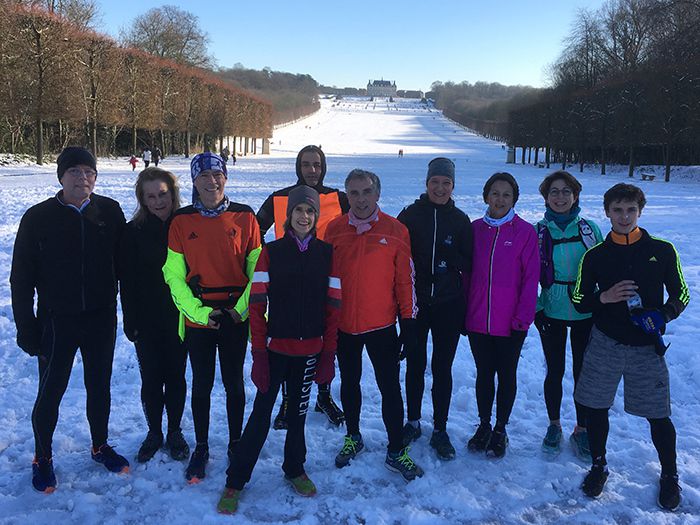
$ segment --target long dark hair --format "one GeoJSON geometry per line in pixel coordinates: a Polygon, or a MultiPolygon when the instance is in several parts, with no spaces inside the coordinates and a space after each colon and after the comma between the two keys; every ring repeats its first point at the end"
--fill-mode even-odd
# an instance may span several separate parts
{"type": "Polygon", "coordinates": [[[165,182],[171,195],[173,203],[173,212],[180,207],[180,193],[177,179],[172,172],[156,167],[148,167],[141,171],[138,176],[135,185],[135,191],[137,202],[137,206],[132,219],[136,224],[142,224],[146,219],[149,213],[145,201],[144,191],[143,187],[146,182],[157,181],[165,182]]]}

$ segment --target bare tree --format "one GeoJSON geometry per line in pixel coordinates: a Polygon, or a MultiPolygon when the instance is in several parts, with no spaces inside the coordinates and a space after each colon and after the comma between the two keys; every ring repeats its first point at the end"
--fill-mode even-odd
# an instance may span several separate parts
{"type": "Polygon", "coordinates": [[[144,51],[150,54],[163,58],[167,58],[179,63],[199,67],[211,67],[214,63],[212,58],[208,53],[207,47],[209,40],[208,35],[200,28],[198,17],[173,5],[165,5],[157,8],[153,8],[135,19],[128,29],[122,29],[120,37],[124,44],[144,51]]]}

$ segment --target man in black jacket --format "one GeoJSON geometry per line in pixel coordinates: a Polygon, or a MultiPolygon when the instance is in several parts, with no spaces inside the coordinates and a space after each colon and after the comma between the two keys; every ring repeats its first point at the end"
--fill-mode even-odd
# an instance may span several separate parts
{"type": "Polygon", "coordinates": [[[408,444],[421,436],[420,423],[425,371],[427,363],[427,338],[430,330],[433,343],[431,365],[433,381],[432,392],[434,429],[430,443],[441,460],[454,460],[455,450],[446,431],[446,427],[452,391],[452,367],[465,315],[465,301],[462,286],[462,274],[471,268],[472,232],[470,218],[457,207],[451,197],[454,188],[455,166],[450,159],[439,157],[429,162],[426,183],[426,192],[413,204],[403,209],[397,218],[408,228],[411,240],[411,248],[416,274],[416,293],[418,301],[417,333],[418,343],[413,353],[406,356],[406,385],[408,421],[404,427],[404,443],[408,444]]]}
{"type": "Polygon", "coordinates": [[[96,161],[89,151],[79,147],[67,147],[58,158],[58,178],[62,188],[55,196],[29,209],[21,220],[15,241],[10,281],[13,311],[17,332],[17,345],[29,355],[38,357],[39,373],[39,388],[32,415],[35,444],[32,483],[41,492],[53,492],[56,484],[52,461],[52,438],[57,423],[59,406],[68,384],[76,351],[80,347],[84,369],[84,378],[87,395],[87,413],[92,439],[92,458],[114,473],[128,471],[129,462],[107,444],[110,407],[110,385],[116,330],[116,304],[117,282],[115,267],[115,255],[125,221],[122,210],[116,201],[93,193],[97,174],[96,161]],[[36,314],[34,308],[34,293],[38,296],[36,314]]]}
{"type": "MultiPolygon", "coordinates": [[[[319,217],[316,229],[318,238],[323,240],[327,224],[333,219],[348,212],[349,206],[346,194],[338,189],[328,187],[323,185],[324,178],[327,170],[326,156],[319,146],[309,145],[300,150],[296,159],[296,168],[297,182],[293,185],[274,192],[264,202],[256,216],[261,232],[261,240],[274,223],[275,229],[275,238],[279,239],[284,235],[283,226],[286,219],[287,203],[289,192],[294,188],[305,185],[312,187],[319,193],[320,201],[319,217]]],[[[341,425],[345,419],[344,414],[331,397],[330,384],[318,385],[318,393],[315,411],[324,413],[332,424],[341,425]]],[[[286,418],[287,394],[283,384],[282,392],[283,400],[273,425],[274,429],[283,429],[287,427],[286,418]]]]}
{"type": "Polygon", "coordinates": [[[610,188],[604,195],[605,212],[611,222],[612,230],[604,241],[586,252],[581,262],[579,274],[572,298],[575,308],[582,313],[592,313],[594,324],[575,392],[575,400],[587,408],[587,424],[593,465],[582,485],[583,492],[590,497],[599,497],[608,477],[606,446],[609,427],[608,412],[613,403],[620,380],[624,376],[624,407],[626,412],[646,418],[650,423],[651,436],[661,464],[660,490],[657,503],[663,508],[674,511],[680,503],[676,458],[676,432],[671,418],[669,375],[664,356],[667,347],[662,338],[666,324],[680,315],[689,302],[689,291],[683,276],[677,252],[670,242],[652,236],[636,225],[646,201],[643,191],[635,186],[621,183],[610,188]],[[664,301],[664,290],[669,297],[664,301]]]}

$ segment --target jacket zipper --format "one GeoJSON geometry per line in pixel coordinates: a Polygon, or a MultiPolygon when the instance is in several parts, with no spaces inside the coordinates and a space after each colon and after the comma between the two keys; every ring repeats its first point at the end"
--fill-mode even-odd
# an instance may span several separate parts
{"type": "Polygon", "coordinates": [[[432,275],[431,284],[431,298],[435,297],[434,296],[435,280],[435,255],[436,247],[437,225],[437,208],[434,209],[434,230],[432,252],[432,258],[431,277],[432,275]]]}
{"type": "Polygon", "coordinates": [[[500,231],[500,227],[496,227],[496,233],[492,245],[489,264],[488,290],[487,305],[487,333],[490,334],[491,330],[490,319],[491,321],[491,311],[492,281],[493,263],[495,250],[497,241],[500,231]]]}

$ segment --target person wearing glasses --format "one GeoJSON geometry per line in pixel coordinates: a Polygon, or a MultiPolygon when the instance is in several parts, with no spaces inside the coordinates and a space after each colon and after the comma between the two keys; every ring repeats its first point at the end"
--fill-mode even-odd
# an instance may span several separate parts
{"type": "Polygon", "coordinates": [[[39,387],[32,414],[35,449],[35,456],[32,466],[32,483],[37,492],[52,493],[57,485],[52,459],[52,440],[57,423],[60,403],[68,385],[77,349],[81,352],[87,398],[87,415],[92,441],[92,459],[116,473],[128,471],[129,463],[108,444],[108,423],[110,412],[110,384],[117,324],[116,309],[117,282],[116,255],[126,221],[120,205],[112,199],[93,193],[97,176],[96,160],[89,151],[81,147],[66,147],[57,159],[57,173],[62,189],[54,196],[30,208],[22,217],[15,240],[10,280],[13,313],[17,331],[17,345],[30,356],[38,357],[39,387]]]}
{"type": "MultiPolygon", "coordinates": [[[[261,232],[261,240],[274,223],[275,240],[285,236],[284,226],[286,217],[289,192],[300,186],[309,186],[318,192],[320,201],[319,220],[316,229],[318,239],[323,240],[325,236],[326,227],[331,220],[348,212],[349,208],[347,196],[343,191],[322,185],[327,170],[326,157],[320,146],[308,145],[300,150],[296,159],[296,168],[297,182],[293,185],[274,192],[264,202],[256,216],[261,232]]],[[[337,426],[342,425],[345,420],[343,412],[336,404],[331,396],[330,384],[318,384],[318,394],[315,406],[315,411],[324,413],[331,423],[337,426]]],[[[273,429],[287,429],[287,413],[288,399],[286,385],[282,384],[282,402],[278,413],[274,420],[273,429]]]]}
{"type": "MultiPolygon", "coordinates": [[[[579,198],[582,188],[580,182],[568,172],[561,170],[548,174],[538,188],[545,201],[545,215],[536,225],[540,255],[540,291],[535,319],[535,325],[539,333],[546,362],[546,376],[544,382],[544,397],[549,419],[549,425],[542,443],[542,451],[556,455],[560,451],[562,436],[560,417],[562,394],[562,382],[565,370],[567,332],[571,343],[574,385],[578,382],[584,352],[590,336],[592,325],[591,313],[578,313],[572,302],[570,292],[575,284],[580,261],[585,251],[603,240],[599,226],[589,219],[582,218],[580,214],[579,198]]],[[[584,409],[575,401],[576,425],[570,437],[570,442],[575,453],[579,458],[590,461],[590,454],[584,409]]]]}

